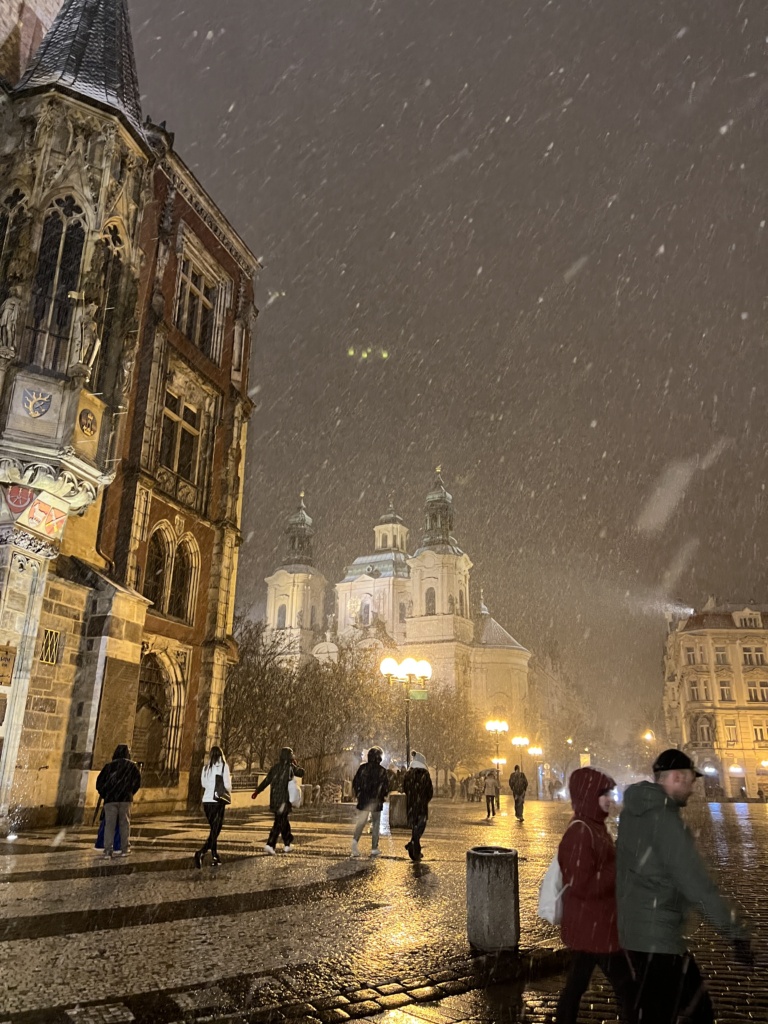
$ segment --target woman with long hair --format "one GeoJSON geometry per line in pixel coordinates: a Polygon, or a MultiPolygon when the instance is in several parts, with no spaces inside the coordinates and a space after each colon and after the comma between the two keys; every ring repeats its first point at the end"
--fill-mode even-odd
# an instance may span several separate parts
{"type": "Polygon", "coordinates": [[[222,828],[228,800],[220,799],[216,791],[217,777],[221,775],[223,788],[227,794],[231,793],[231,774],[223,752],[219,746],[212,746],[208,762],[202,767],[201,782],[203,790],[202,801],[203,809],[209,824],[209,834],[203,847],[194,854],[195,866],[201,870],[206,853],[210,850],[212,857],[212,866],[218,866],[221,862],[217,848],[217,840],[222,828]]]}

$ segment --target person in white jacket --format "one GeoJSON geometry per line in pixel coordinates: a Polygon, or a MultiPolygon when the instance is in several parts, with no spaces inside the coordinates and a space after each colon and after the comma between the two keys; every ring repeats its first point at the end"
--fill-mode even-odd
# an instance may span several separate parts
{"type": "Polygon", "coordinates": [[[209,761],[202,767],[201,782],[203,790],[202,806],[210,827],[209,835],[203,847],[194,854],[195,866],[201,870],[206,852],[211,851],[213,867],[221,863],[217,848],[217,840],[222,828],[227,804],[215,796],[216,776],[222,776],[224,788],[231,793],[231,774],[223,752],[219,746],[212,746],[209,761]]]}

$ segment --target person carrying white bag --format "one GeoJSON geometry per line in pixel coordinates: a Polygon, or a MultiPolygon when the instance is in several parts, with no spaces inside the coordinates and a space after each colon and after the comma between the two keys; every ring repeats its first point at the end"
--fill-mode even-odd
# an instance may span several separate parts
{"type": "Polygon", "coordinates": [[[301,791],[295,779],[304,777],[304,771],[295,761],[292,748],[286,746],[280,750],[279,762],[272,766],[262,782],[252,794],[252,799],[270,785],[270,808],[274,815],[274,821],[264,849],[267,854],[274,855],[278,837],[282,838],[285,852],[290,853],[293,847],[293,838],[289,817],[291,811],[301,804],[301,791]]]}
{"type": "Polygon", "coordinates": [[[581,997],[588,988],[595,966],[599,967],[612,986],[624,1017],[631,1024],[635,1021],[636,983],[629,958],[620,945],[617,928],[615,847],[605,823],[610,811],[611,793],[615,786],[613,779],[595,769],[587,767],[576,770],[570,777],[569,786],[574,814],[560,843],[557,855],[549,866],[540,890],[539,915],[554,924],[560,924],[563,942],[572,951],[571,966],[557,1004],[555,1024],[577,1024],[581,997]]]}

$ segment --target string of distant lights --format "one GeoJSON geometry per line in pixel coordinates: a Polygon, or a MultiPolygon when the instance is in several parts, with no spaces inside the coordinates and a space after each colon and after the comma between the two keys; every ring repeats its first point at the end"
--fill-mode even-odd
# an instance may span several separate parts
{"type": "Polygon", "coordinates": [[[370,347],[362,348],[357,348],[350,346],[347,350],[347,356],[351,358],[357,358],[364,361],[379,359],[387,360],[390,355],[387,349],[370,347]]]}

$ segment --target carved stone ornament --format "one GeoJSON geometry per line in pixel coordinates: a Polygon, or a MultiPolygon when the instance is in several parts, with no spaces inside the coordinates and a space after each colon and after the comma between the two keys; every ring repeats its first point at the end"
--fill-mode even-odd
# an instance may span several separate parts
{"type": "Polygon", "coordinates": [[[9,524],[0,528],[0,546],[13,546],[34,555],[40,556],[44,558],[54,558],[59,553],[55,547],[43,539],[9,524]]]}
{"type": "MultiPolygon", "coordinates": [[[[0,459],[0,483],[19,484],[37,489],[42,489],[67,501],[72,512],[91,505],[97,496],[97,487],[90,481],[80,479],[69,470],[55,467],[45,463],[24,463],[17,459],[7,457],[0,459]]],[[[104,484],[110,482],[104,477],[99,481],[104,484]]]]}

